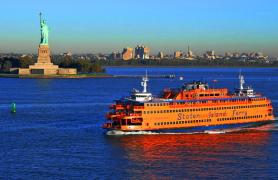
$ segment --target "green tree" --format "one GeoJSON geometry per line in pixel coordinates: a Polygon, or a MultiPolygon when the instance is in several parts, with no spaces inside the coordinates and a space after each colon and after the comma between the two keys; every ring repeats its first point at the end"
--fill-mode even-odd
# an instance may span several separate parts
{"type": "Polygon", "coordinates": [[[35,63],[34,59],[30,56],[22,56],[19,61],[19,64],[20,68],[28,68],[30,64],[31,65],[35,63]]]}
{"type": "Polygon", "coordinates": [[[2,71],[5,72],[10,72],[10,68],[12,68],[12,62],[8,60],[4,61],[4,62],[2,66],[2,71]]]}

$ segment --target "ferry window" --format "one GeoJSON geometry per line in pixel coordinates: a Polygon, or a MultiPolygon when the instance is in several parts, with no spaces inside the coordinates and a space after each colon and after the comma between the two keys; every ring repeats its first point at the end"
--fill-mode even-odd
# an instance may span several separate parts
{"type": "Polygon", "coordinates": [[[124,119],[122,119],[122,125],[126,125],[126,120],[124,119]]]}

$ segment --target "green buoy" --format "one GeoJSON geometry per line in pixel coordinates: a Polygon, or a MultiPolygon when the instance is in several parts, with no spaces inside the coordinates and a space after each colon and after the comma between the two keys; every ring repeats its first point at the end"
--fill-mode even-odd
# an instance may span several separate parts
{"type": "Polygon", "coordinates": [[[11,113],[16,113],[16,105],[17,104],[13,103],[11,105],[11,113]]]}

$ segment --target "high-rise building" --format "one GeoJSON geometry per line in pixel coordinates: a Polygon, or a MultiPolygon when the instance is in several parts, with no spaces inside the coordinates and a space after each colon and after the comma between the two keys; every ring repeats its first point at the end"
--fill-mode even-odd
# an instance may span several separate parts
{"type": "Polygon", "coordinates": [[[126,48],[124,48],[122,54],[122,59],[125,60],[129,60],[133,59],[133,49],[128,47],[126,48]]]}
{"type": "Polygon", "coordinates": [[[179,59],[182,58],[183,55],[181,51],[175,51],[174,53],[174,57],[175,59],[179,59]]]}
{"type": "Polygon", "coordinates": [[[187,50],[186,60],[193,60],[194,59],[194,55],[192,51],[191,52],[189,45],[188,47],[188,52],[187,50]]]}
{"type": "Polygon", "coordinates": [[[150,48],[140,45],[138,45],[137,47],[136,45],[135,52],[135,58],[138,59],[149,59],[150,57],[150,48]]]}
{"type": "Polygon", "coordinates": [[[163,52],[159,52],[157,57],[159,58],[157,59],[163,59],[164,57],[164,56],[163,52]]]}

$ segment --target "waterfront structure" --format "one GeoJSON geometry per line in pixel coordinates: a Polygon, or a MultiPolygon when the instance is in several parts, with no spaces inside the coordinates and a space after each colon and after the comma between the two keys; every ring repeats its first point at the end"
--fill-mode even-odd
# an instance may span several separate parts
{"type": "Polygon", "coordinates": [[[126,48],[124,48],[122,54],[122,59],[125,60],[129,60],[133,59],[133,49],[128,47],[126,48]]]}
{"type": "Polygon", "coordinates": [[[192,132],[216,129],[247,127],[256,126],[269,123],[273,123],[275,120],[273,112],[273,108],[270,99],[254,91],[251,87],[244,87],[245,80],[241,74],[239,77],[239,86],[234,92],[230,92],[225,88],[209,88],[209,84],[198,81],[194,81],[190,83],[183,84],[182,88],[165,89],[159,97],[155,98],[147,89],[148,78],[144,77],[142,82],[143,90],[142,92],[135,89],[129,97],[125,97],[115,101],[115,104],[110,106],[111,112],[107,114],[107,121],[102,127],[110,132],[108,133],[140,132],[144,131],[161,132],[192,132]]]}
{"type": "Polygon", "coordinates": [[[135,52],[135,58],[138,59],[149,59],[150,57],[150,48],[146,47],[147,46],[138,45],[137,47],[136,45],[135,52]]]}
{"type": "Polygon", "coordinates": [[[179,59],[182,58],[183,54],[181,51],[175,51],[174,53],[174,57],[175,59],[179,59]]]}
{"type": "Polygon", "coordinates": [[[29,68],[19,68],[18,70],[18,74],[23,75],[35,74],[48,75],[58,75],[56,74],[65,75],[70,75],[77,74],[77,70],[73,68],[59,68],[59,66],[58,65],[54,65],[51,61],[50,54],[49,42],[48,37],[49,33],[49,29],[47,25],[45,20],[43,20],[40,12],[40,18],[41,36],[41,40],[38,49],[38,57],[37,61],[34,65],[30,65],[29,68]]]}

